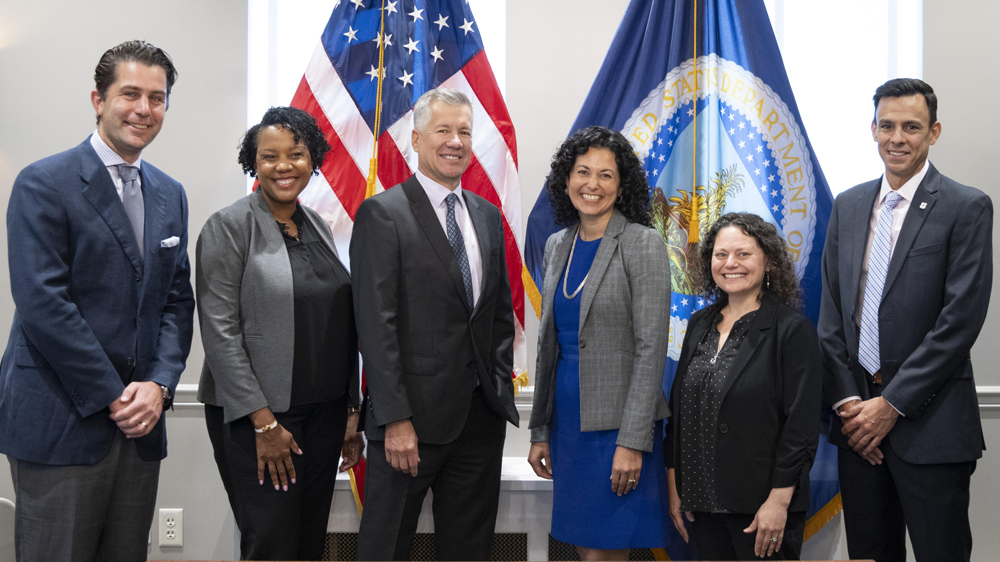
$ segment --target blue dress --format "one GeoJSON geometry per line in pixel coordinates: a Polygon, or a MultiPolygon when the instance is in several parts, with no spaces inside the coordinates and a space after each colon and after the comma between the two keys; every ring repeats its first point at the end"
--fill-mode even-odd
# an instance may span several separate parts
{"type": "MultiPolygon", "coordinates": [[[[555,382],[555,396],[549,436],[553,473],[553,509],[551,535],[558,540],[578,546],[597,549],[662,548],[667,544],[668,496],[661,438],[653,437],[653,452],[643,454],[642,466],[638,487],[620,497],[612,490],[610,477],[618,430],[581,432],[578,334],[582,291],[572,299],[567,299],[561,290],[564,277],[560,276],[553,304],[554,322],[560,351],[555,382]]],[[[589,271],[601,240],[587,242],[577,239],[566,290],[572,294],[589,271]]],[[[662,421],[656,421],[654,436],[662,436],[662,421]]]]}

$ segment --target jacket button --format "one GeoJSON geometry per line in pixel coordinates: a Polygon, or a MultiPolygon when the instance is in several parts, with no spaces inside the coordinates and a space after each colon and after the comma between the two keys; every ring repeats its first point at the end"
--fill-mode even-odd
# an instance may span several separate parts
{"type": "Polygon", "coordinates": [[[138,273],[135,274],[135,280],[138,281],[136,282],[141,281],[141,275],[138,273]]]}
{"type": "Polygon", "coordinates": [[[476,363],[474,360],[467,363],[467,368],[470,369],[476,369],[476,363]]]}
{"type": "Polygon", "coordinates": [[[135,359],[132,357],[128,357],[126,360],[126,365],[131,367],[135,365],[135,359]]]}
{"type": "Polygon", "coordinates": [[[728,428],[727,424],[724,423],[720,425],[719,429],[720,433],[725,434],[728,432],[728,428]]]}
{"type": "Polygon", "coordinates": [[[579,344],[579,348],[582,349],[586,347],[586,343],[585,340],[580,340],[579,344]]]}

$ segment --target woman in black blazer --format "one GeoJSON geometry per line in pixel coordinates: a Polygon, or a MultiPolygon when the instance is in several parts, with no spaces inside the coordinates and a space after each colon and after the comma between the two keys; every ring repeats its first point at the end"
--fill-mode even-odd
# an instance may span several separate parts
{"type": "Polygon", "coordinates": [[[665,441],[671,517],[680,534],[687,540],[686,518],[701,559],[743,560],[755,557],[795,561],[799,557],[809,499],[809,472],[817,449],[822,385],[822,366],[815,328],[800,311],[799,289],[791,258],[775,227],[754,214],[732,213],[720,217],[702,241],[700,266],[705,294],[713,303],[691,316],[671,393],[671,420],[665,441]]]}

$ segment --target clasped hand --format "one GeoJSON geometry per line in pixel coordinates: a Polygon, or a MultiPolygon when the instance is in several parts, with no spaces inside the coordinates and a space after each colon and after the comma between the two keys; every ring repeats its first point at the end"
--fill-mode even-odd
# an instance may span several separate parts
{"type": "Polygon", "coordinates": [[[840,414],[843,424],[842,433],[849,437],[848,444],[872,465],[881,464],[884,455],[878,447],[897,421],[899,414],[883,397],[877,397],[866,401],[856,400],[843,404],[840,408],[840,414]]]}
{"type": "Polygon", "coordinates": [[[109,405],[110,417],[117,425],[127,438],[138,438],[147,435],[157,423],[162,413],[163,407],[163,395],[161,387],[155,382],[144,381],[130,383],[124,390],[120,397],[109,405]]]}

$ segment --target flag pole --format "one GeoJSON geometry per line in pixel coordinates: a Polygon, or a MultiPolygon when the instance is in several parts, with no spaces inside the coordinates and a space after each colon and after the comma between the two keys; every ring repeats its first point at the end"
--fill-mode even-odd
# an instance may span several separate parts
{"type": "Polygon", "coordinates": [[[385,0],[382,0],[380,11],[380,28],[378,40],[379,48],[379,64],[377,76],[377,93],[375,107],[375,112],[373,148],[373,152],[370,161],[369,171],[365,196],[366,199],[374,195],[377,181],[378,145],[381,121],[384,71],[385,27],[385,0]]]}
{"type": "Polygon", "coordinates": [[[697,31],[697,22],[698,4],[697,0],[693,0],[693,55],[694,71],[693,76],[695,93],[693,99],[693,121],[692,178],[691,205],[691,214],[688,225],[688,244],[697,244],[700,239],[700,207],[697,194],[697,149],[698,143],[697,122],[698,78],[697,31]]]}

